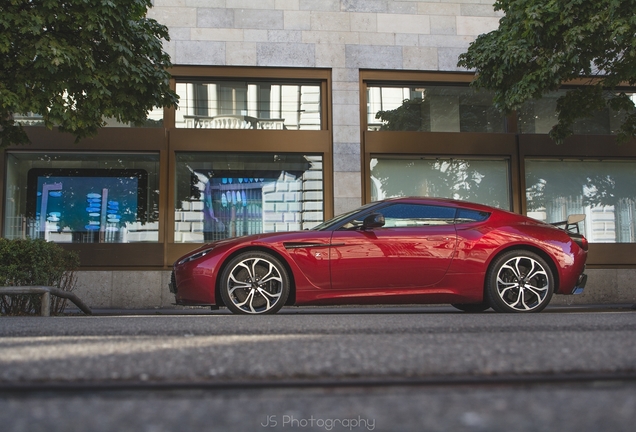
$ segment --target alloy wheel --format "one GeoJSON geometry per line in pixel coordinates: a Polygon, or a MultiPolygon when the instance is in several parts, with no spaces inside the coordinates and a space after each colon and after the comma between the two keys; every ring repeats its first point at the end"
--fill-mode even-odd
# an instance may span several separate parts
{"type": "Polygon", "coordinates": [[[281,307],[287,296],[288,288],[287,276],[282,268],[273,258],[263,254],[253,254],[242,257],[230,264],[229,271],[225,273],[224,299],[228,307],[234,312],[249,314],[257,314],[274,313],[281,307]]]}
{"type": "Polygon", "coordinates": [[[540,263],[537,259],[529,256],[516,256],[507,260],[498,268],[496,279],[496,292],[503,303],[512,310],[525,312],[535,310],[544,304],[549,294],[552,292],[549,271],[544,264],[540,263]]]}

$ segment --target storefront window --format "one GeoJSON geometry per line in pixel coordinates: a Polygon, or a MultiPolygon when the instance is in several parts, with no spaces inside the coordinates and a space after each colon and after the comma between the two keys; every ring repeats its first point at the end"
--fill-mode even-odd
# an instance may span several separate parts
{"type": "Polygon", "coordinates": [[[406,131],[447,132],[505,132],[504,116],[495,109],[492,103],[492,93],[484,91],[476,92],[473,88],[458,86],[413,86],[409,87],[395,86],[377,86],[369,85],[367,91],[368,130],[372,131],[383,130],[406,131]]]}
{"type": "Polygon", "coordinates": [[[507,159],[492,160],[474,159],[440,158],[403,158],[377,157],[371,159],[371,184],[372,188],[371,197],[372,201],[393,197],[406,196],[425,196],[450,198],[475,202],[510,210],[509,163],[507,159]]]}
{"type": "Polygon", "coordinates": [[[115,243],[158,242],[159,154],[66,153],[8,152],[6,172],[4,237],[12,239],[23,238],[39,238],[62,243],[115,243]]]}
{"type": "Polygon", "coordinates": [[[611,161],[525,160],[527,211],[528,216],[547,222],[556,222],[565,220],[569,214],[586,214],[584,225],[584,233],[589,242],[602,243],[636,243],[636,190],[633,186],[636,182],[636,161],[611,161]]]}
{"type": "Polygon", "coordinates": [[[306,83],[255,82],[247,81],[217,81],[178,82],[175,88],[180,98],[179,107],[176,112],[176,128],[233,129],[312,130],[321,130],[321,86],[319,82],[306,83]]]}
{"type": "Polygon", "coordinates": [[[251,234],[300,230],[314,227],[323,221],[323,185],[322,156],[282,153],[232,153],[210,152],[179,152],[176,156],[175,230],[174,243],[201,242],[217,240],[251,234]]]}
{"type": "MultiPolygon", "coordinates": [[[[535,134],[547,134],[557,122],[558,118],[556,113],[557,99],[565,94],[565,90],[545,94],[541,99],[528,101],[518,110],[518,125],[520,133],[535,134]]],[[[574,123],[573,128],[575,134],[615,134],[620,127],[623,120],[623,115],[606,108],[574,123]]],[[[627,94],[634,100],[636,100],[636,94],[632,93],[627,94]]]]}

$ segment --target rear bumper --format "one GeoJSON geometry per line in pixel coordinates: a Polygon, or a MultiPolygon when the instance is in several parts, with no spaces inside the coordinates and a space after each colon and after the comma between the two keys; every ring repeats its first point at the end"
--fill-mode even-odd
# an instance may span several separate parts
{"type": "Polygon", "coordinates": [[[571,294],[578,295],[578,294],[582,294],[586,285],[587,281],[587,275],[583,272],[579,277],[576,285],[573,289],[571,294]]]}

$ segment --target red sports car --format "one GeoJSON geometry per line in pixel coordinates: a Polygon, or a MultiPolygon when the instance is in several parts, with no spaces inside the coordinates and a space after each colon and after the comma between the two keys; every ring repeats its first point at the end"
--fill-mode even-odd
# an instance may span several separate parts
{"type": "Polygon", "coordinates": [[[372,203],[323,223],[311,230],[253,235],[209,243],[180,258],[174,265],[170,290],[175,294],[177,304],[194,305],[225,306],[237,314],[269,314],[277,312],[285,305],[400,304],[430,304],[449,303],[463,311],[478,312],[491,308],[499,312],[538,312],[545,308],[554,293],[571,294],[582,292],[587,278],[584,272],[588,246],[587,241],[578,231],[577,217],[562,223],[563,229],[521,215],[483,205],[445,199],[425,198],[398,198],[372,203]]]}

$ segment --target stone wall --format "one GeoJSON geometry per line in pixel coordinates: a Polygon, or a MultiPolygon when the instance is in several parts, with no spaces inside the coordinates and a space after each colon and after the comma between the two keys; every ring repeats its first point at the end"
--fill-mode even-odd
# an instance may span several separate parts
{"type": "MultiPolygon", "coordinates": [[[[148,271],[150,270],[138,271],[127,270],[117,271],[109,271],[79,271],[77,284],[74,292],[78,295],[83,302],[93,309],[119,309],[154,308],[174,308],[174,295],[170,293],[168,287],[171,272],[166,270],[148,271]]],[[[69,304],[70,309],[73,304],[69,304]]]]}
{"type": "MultiPolygon", "coordinates": [[[[78,282],[75,292],[90,308],[97,309],[118,309],[177,308],[174,304],[174,295],[169,292],[170,271],[81,271],[78,278],[78,282]]],[[[591,269],[587,271],[589,278],[584,294],[573,296],[555,295],[551,301],[551,305],[603,304],[636,304],[636,269],[625,270],[611,269],[591,269]]],[[[69,310],[74,306],[69,303],[69,310]]]]}

